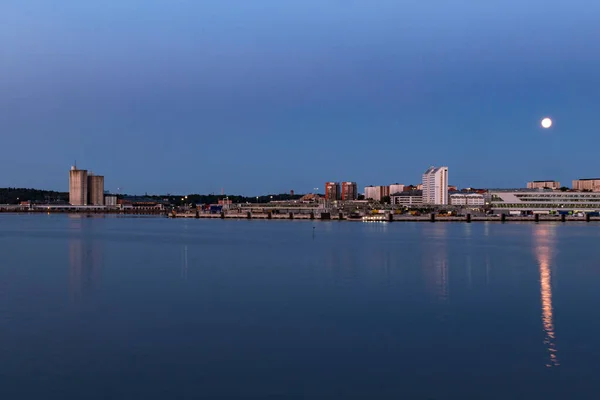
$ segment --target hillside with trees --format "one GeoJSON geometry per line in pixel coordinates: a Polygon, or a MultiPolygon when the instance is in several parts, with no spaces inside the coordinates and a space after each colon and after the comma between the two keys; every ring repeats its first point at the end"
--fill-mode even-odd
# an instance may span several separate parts
{"type": "Polygon", "coordinates": [[[61,203],[68,202],[69,194],[62,192],[42,190],[27,188],[0,188],[0,204],[17,204],[23,201],[30,201],[40,203],[61,203]]]}

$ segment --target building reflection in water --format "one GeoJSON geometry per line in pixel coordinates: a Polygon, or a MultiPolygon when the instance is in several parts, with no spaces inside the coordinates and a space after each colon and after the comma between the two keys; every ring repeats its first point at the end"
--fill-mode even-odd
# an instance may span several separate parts
{"type": "Polygon", "coordinates": [[[472,259],[470,255],[469,254],[466,258],[466,271],[468,288],[471,289],[472,287],[472,259]]]}
{"type": "Polygon", "coordinates": [[[181,278],[185,280],[187,280],[188,274],[188,246],[184,245],[182,249],[182,261],[181,278]]]}
{"type": "Polygon", "coordinates": [[[446,302],[449,296],[448,285],[448,270],[447,247],[447,228],[448,224],[444,222],[438,222],[425,226],[423,232],[427,235],[424,241],[425,247],[423,252],[424,256],[424,272],[426,276],[426,283],[428,290],[435,294],[436,299],[441,302],[446,302]]]}
{"type": "Polygon", "coordinates": [[[464,225],[464,233],[466,241],[468,254],[467,254],[465,262],[465,266],[466,271],[465,271],[467,279],[467,283],[469,290],[472,286],[472,263],[471,256],[472,250],[471,246],[472,230],[472,226],[471,222],[466,224],[462,224],[464,225]]]}
{"type": "Polygon", "coordinates": [[[467,240],[471,239],[472,235],[472,226],[474,226],[470,223],[466,223],[468,224],[464,224],[463,228],[464,230],[464,235],[467,240]]]}
{"type": "Polygon", "coordinates": [[[556,343],[556,336],[554,322],[553,299],[552,300],[551,264],[553,253],[553,249],[556,242],[555,235],[556,225],[541,224],[534,227],[534,252],[539,266],[542,320],[543,328],[545,332],[544,344],[548,349],[549,358],[546,367],[555,367],[559,365],[556,343]]]}
{"type": "Polygon", "coordinates": [[[85,221],[86,216],[76,215],[69,215],[69,237],[70,287],[71,293],[74,298],[79,298],[83,295],[93,290],[94,286],[98,279],[103,261],[101,244],[97,241],[93,240],[90,235],[90,229],[92,221],[85,221]]]}

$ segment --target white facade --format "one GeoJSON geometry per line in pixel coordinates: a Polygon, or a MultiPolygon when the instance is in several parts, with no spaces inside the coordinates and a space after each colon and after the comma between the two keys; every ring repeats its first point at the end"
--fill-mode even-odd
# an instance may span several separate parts
{"type": "Polygon", "coordinates": [[[408,207],[419,206],[423,205],[423,198],[421,193],[412,193],[406,192],[401,195],[395,196],[391,196],[391,203],[394,205],[400,205],[408,207]]]}
{"type": "Polygon", "coordinates": [[[381,201],[384,196],[389,196],[390,192],[389,191],[389,187],[387,186],[366,186],[365,189],[364,193],[365,199],[371,199],[377,201],[381,201]]]}
{"type": "Polygon", "coordinates": [[[381,199],[380,190],[378,186],[369,186],[365,187],[364,192],[365,199],[372,199],[378,201],[381,199]]]}
{"type": "Polygon", "coordinates": [[[108,195],[104,197],[105,203],[106,206],[115,207],[117,206],[117,196],[114,196],[108,195]]]}
{"type": "Polygon", "coordinates": [[[563,211],[600,211],[600,193],[582,192],[564,192],[548,190],[504,190],[490,191],[492,209],[499,211],[536,211],[540,212],[563,211]]]}
{"type": "Polygon", "coordinates": [[[454,206],[480,207],[485,205],[485,200],[484,195],[476,193],[456,193],[450,195],[450,204],[454,206]]]}
{"type": "Polygon", "coordinates": [[[390,195],[403,192],[405,185],[401,184],[391,184],[393,185],[389,185],[389,191],[390,195]]]}
{"type": "Polygon", "coordinates": [[[442,166],[444,167],[430,167],[423,175],[422,179],[423,201],[424,204],[441,205],[448,205],[448,167],[442,166]]]}

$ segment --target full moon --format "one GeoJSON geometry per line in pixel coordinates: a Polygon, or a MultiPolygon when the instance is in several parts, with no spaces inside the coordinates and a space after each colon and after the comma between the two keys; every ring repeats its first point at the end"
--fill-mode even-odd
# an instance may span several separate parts
{"type": "Polygon", "coordinates": [[[546,117],[547,118],[542,119],[541,124],[542,127],[546,129],[551,127],[553,122],[552,121],[551,119],[546,117]]]}

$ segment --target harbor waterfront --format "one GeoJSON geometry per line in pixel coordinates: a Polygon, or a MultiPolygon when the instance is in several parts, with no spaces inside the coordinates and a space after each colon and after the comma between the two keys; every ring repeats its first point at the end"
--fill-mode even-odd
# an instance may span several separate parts
{"type": "Polygon", "coordinates": [[[510,216],[505,214],[489,216],[484,215],[476,216],[469,214],[462,216],[452,216],[434,213],[418,216],[392,213],[372,214],[354,217],[350,214],[325,212],[321,213],[288,213],[280,214],[265,212],[253,213],[249,211],[242,213],[200,213],[196,212],[180,213],[172,213],[167,215],[171,218],[225,219],[250,219],[273,220],[318,220],[325,221],[334,220],[341,221],[374,222],[488,222],[585,222],[600,221],[600,217],[593,217],[588,214],[584,216],[553,215],[537,214],[529,216],[510,216]]]}
{"type": "Polygon", "coordinates": [[[0,207],[0,214],[66,214],[94,216],[99,215],[110,215],[132,216],[139,215],[158,216],[171,218],[222,219],[238,220],[243,219],[276,220],[304,220],[327,221],[377,222],[498,222],[585,222],[600,221],[600,217],[588,213],[580,215],[554,214],[536,214],[524,216],[504,214],[494,215],[488,215],[480,213],[467,213],[460,216],[434,213],[426,213],[422,215],[401,214],[391,211],[358,214],[315,210],[315,211],[286,208],[282,210],[272,208],[250,208],[246,211],[226,211],[214,212],[186,211],[182,212],[151,208],[145,209],[110,209],[94,207],[61,207],[28,209],[20,207],[5,207],[0,207]]]}
{"type": "Polygon", "coordinates": [[[592,309],[600,300],[599,252],[600,222],[565,224],[557,222],[498,224],[350,223],[298,221],[170,219],[150,216],[62,214],[0,214],[0,333],[0,395],[2,399],[82,399],[302,398],[443,399],[593,399],[600,388],[595,372],[600,350],[600,324],[592,309]]]}

